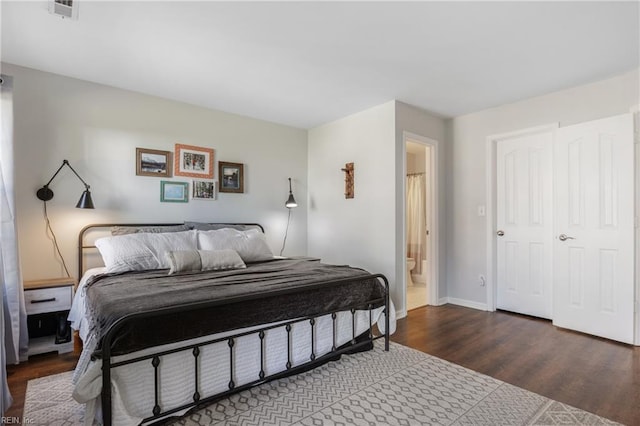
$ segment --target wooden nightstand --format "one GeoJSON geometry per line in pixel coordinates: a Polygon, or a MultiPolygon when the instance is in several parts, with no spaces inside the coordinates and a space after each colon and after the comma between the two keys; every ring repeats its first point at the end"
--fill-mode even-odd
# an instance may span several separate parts
{"type": "Polygon", "coordinates": [[[67,321],[67,316],[72,304],[74,289],[76,282],[74,278],[58,278],[52,279],[29,281],[24,281],[24,292],[29,334],[29,344],[27,356],[55,351],[59,353],[73,352],[74,344],[70,327],[67,321]]]}

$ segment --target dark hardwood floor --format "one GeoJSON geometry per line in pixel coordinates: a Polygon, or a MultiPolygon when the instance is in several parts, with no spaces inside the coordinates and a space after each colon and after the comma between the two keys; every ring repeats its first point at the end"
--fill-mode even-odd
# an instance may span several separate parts
{"type": "MultiPolygon", "coordinates": [[[[628,425],[640,425],[640,348],[614,342],[556,328],[549,321],[503,312],[490,313],[452,305],[438,307],[426,307],[410,311],[408,317],[399,321],[396,333],[392,336],[392,340],[542,395],[628,425]]],[[[74,369],[80,350],[80,345],[77,341],[74,353],[62,355],[49,354],[32,357],[28,362],[8,367],[8,379],[14,403],[5,416],[21,416],[23,408],[27,380],[74,369]]]]}
{"type": "Polygon", "coordinates": [[[487,312],[451,305],[437,307],[425,307],[410,311],[408,317],[400,321],[392,340],[525,389],[627,425],[640,425],[640,348],[557,328],[550,321],[504,312],[487,312]]]}
{"type": "Polygon", "coordinates": [[[37,355],[30,357],[28,361],[15,365],[7,365],[8,384],[13,398],[13,404],[4,415],[6,417],[22,417],[24,405],[24,401],[27,383],[29,380],[59,373],[73,370],[79,358],[81,351],[81,343],[77,335],[74,339],[74,351],[72,352],[60,355],[52,353],[37,355]]]}

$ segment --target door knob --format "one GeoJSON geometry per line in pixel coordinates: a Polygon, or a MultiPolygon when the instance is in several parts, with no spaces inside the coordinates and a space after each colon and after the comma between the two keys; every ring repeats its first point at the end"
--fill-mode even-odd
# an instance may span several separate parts
{"type": "Polygon", "coordinates": [[[564,234],[560,234],[558,237],[560,241],[565,241],[571,239],[575,239],[574,237],[568,236],[564,234]]]}
{"type": "Polygon", "coordinates": [[[498,237],[499,236],[504,236],[505,233],[503,232],[505,231],[499,230],[497,232],[498,237]]]}

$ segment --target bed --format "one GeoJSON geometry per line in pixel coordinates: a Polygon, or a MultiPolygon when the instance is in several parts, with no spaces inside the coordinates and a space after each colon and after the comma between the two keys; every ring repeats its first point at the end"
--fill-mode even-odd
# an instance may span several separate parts
{"type": "Polygon", "coordinates": [[[389,337],[395,326],[387,279],[382,275],[343,265],[326,265],[316,259],[275,257],[268,248],[259,224],[191,224],[96,224],[82,228],[78,240],[80,281],[69,318],[83,341],[83,350],[74,374],[74,399],[86,405],[85,419],[88,425],[96,418],[106,425],[146,424],[185,414],[190,410],[267,381],[305,371],[347,353],[370,349],[374,340],[383,338],[388,351],[389,337]],[[123,246],[133,241],[135,247],[123,246]]]}

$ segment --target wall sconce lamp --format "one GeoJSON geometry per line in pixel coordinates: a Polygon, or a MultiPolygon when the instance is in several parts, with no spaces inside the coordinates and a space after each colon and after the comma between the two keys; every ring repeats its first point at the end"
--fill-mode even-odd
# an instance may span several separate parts
{"type": "Polygon", "coordinates": [[[298,205],[292,193],[291,178],[288,178],[289,182],[289,196],[286,202],[285,201],[285,206],[288,210],[288,216],[286,228],[282,247],[280,251],[280,256],[282,256],[286,243],[291,216],[291,209],[297,207],[298,205]]]}
{"type": "Polygon", "coordinates": [[[94,209],[94,206],[88,184],[82,179],[69,163],[68,160],[65,159],[49,181],[41,188],[37,190],[36,194],[37,198],[43,201],[45,222],[47,230],[51,235],[52,242],[67,275],[67,277],[71,277],[67,267],[66,263],[58,245],[56,236],[52,229],[47,210],[47,201],[50,201],[54,196],[54,192],[48,187],[65,165],[70,168],[80,181],[84,184],[85,188],[75,208],[90,209],[94,209]]]}
{"type": "Polygon", "coordinates": [[[289,182],[289,196],[285,204],[285,208],[286,207],[289,209],[297,207],[297,203],[292,193],[291,180],[291,178],[288,178],[289,182]]]}
{"type": "Polygon", "coordinates": [[[62,164],[47,183],[43,187],[39,189],[36,193],[37,198],[45,202],[52,199],[54,195],[53,191],[48,187],[55,177],[56,177],[63,167],[68,166],[78,178],[84,185],[85,189],[80,198],[75,208],[94,209],[94,205],[91,196],[90,189],[89,191],[90,186],[85,182],[73,168],[65,158],[62,164]]]}

